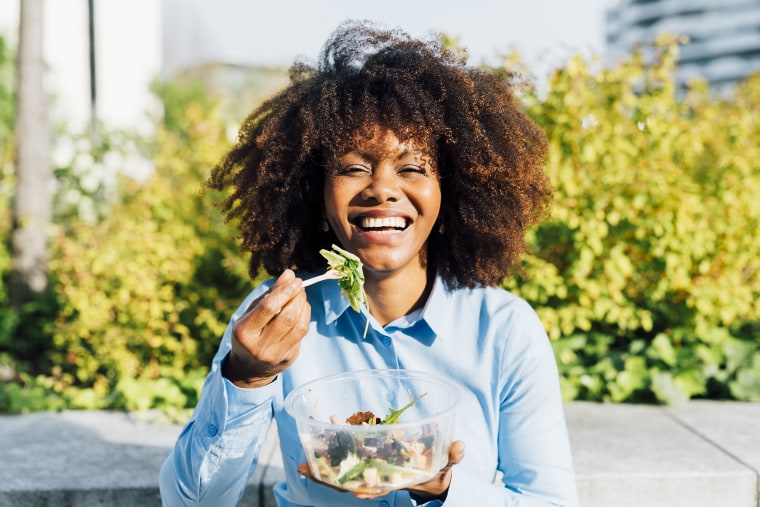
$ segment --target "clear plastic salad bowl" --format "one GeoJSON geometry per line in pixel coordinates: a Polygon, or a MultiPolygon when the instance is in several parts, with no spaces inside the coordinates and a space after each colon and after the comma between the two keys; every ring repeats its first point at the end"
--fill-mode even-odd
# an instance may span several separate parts
{"type": "Polygon", "coordinates": [[[444,379],[427,373],[392,369],[349,372],[321,378],[296,388],[285,398],[285,411],[296,420],[300,442],[313,475],[321,481],[348,491],[366,494],[381,494],[390,490],[404,488],[429,480],[447,463],[453,433],[457,389],[444,379]],[[345,420],[362,411],[361,418],[376,417],[362,424],[349,424],[345,420]]]}

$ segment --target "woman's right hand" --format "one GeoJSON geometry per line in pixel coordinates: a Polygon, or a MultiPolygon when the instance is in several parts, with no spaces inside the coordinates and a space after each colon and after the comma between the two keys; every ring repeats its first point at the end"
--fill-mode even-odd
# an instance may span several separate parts
{"type": "Polygon", "coordinates": [[[301,341],[308,331],[310,320],[310,307],[300,279],[295,277],[293,271],[288,269],[283,272],[267,292],[253,301],[246,311],[233,325],[231,341],[231,352],[222,366],[222,374],[238,387],[245,388],[263,387],[273,381],[277,374],[289,367],[299,354],[301,341]]]}

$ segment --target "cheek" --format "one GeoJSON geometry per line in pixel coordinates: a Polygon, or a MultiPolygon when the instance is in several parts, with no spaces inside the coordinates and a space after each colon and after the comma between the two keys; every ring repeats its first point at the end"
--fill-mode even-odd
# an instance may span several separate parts
{"type": "Polygon", "coordinates": [[[333,184],[327,183],[325,185],[323,196],[324,206],[326,214],[329,215],[335,214],[339,206],[339,202],[338,198],[339,194],[333,184]]]}
{"type": "Polygon", "coordinates": [[[423,205],[422,212],[428,217],[432,217],[433,219],[437,219],[440,211],[442,198],[440,186],[436,185],[428,188],[420,194],[420,198],[423,205]]]}
{"type": "Polygon", "coordinates": [[[337,227],[346,217],[347,209],[352,199],[351,190],[347,185],[338,184],[327,182],[324,189],[323,199],[324,213],[332,223],[333,227],[337,227]]]}
{"type": "Polygon", "coordinates": [[[359,197],[361,192],[365,187],[361,182],[348,181],[344,180],[329,180],[325,182],[323,197],[326,208],[331,208],[337,211],[342,211],[349,207],[353,201],[359,197]]]}

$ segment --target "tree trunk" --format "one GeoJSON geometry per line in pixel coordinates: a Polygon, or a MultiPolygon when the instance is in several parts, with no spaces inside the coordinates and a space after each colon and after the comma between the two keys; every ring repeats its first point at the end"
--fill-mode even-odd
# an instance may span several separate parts
{"type": "Polygon", "coordinates": [[[20,5],[20,21],[18,55],[17,112],[15,128],[16,138],[16,189],[13,210],[12,250],[13,250],[11,277],[9,289],[11,305],[16,308],[44,292],[47,286],[48,239],[52,216],[52,199],[51,194],[52,172],[50,160],[50,134],[47,117],[47,103],[43,82],[45,66],[43,58],[43,0],[21,0],[20,5]]]}

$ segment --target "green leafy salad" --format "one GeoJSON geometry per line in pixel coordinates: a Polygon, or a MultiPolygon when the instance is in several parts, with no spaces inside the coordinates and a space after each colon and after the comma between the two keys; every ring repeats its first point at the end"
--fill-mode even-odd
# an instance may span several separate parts
{"type": "MultiPolygon", "coordinates": [[[[333,272],[338,280],[338,284],[341,289],[341,294],[348,299],[350,305],[356,312],[360,312],[360,304],[363,303],[368,307],[368,302],[364,287],[364,277],[361,260],[355,255],[333,244],[331,250],[324,249],[320,250],[320,254],[327,260],[329,271],[333,272]]],[[[367,321],[364,332],[364,337],[366,337],[369,322],[367,321]]]]}
{"type": "Polygon", "coordinates": [[[352,308],[359,313],[361,303],[367,304],[366,294],[364,290],[364,277],[361,260],[355,255],[333,244],[331,250],[321,249],[320,254],[327,260],[329,269],[337,272],[338,277],[338,283],[341,289],[341,293],[347,298],[352,308]]]}

